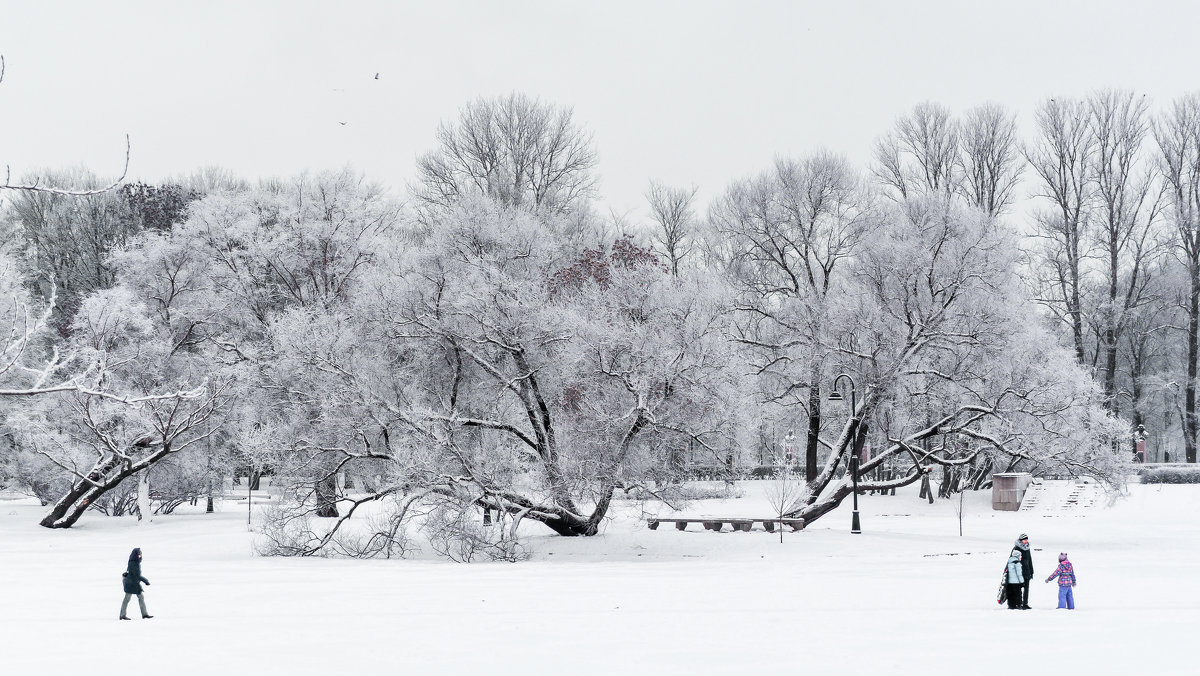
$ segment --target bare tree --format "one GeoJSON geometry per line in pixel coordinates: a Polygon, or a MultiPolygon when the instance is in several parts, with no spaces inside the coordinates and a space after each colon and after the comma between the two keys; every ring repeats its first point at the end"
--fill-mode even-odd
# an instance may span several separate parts
{"type": "Polygon", "coordinates": [[[958,126],[958,138],[960,147],[959,164],[961,191],[968,200],[989,215],[1000,215],[1011,205],[1024,165],[1020,152],[1015,114],[994,103],[988,103],[970,109],[958,126]]]}
{"type": "Polygon", "coordinates": [[[872,192],[843,158],[828,153],[799,160],[778,160],[772,173],[735,184],[713,205],[709,218],[722,241],[726,266],[745,296],[740,306],[744,319],[738,340],[758,354],[753,365],[765,384],[767,400],[786,406],[800,406],[806,411],[809,425],[806,447],[806,473],[810,482],[816,477],[821,425],[821,382],[833,339],[828,332],[824,305],[847,261],[861,245],[864,233],[874,224],[875,206],[872,192]]]}
{"type": "Polygon", "coordinates": [[[874,173],[880,181],[894,190],[899,198],[903,199],[925,192],[953,193],[956,188],[956,169],[959,163],[959,129],[947,108],[934,102],[926,101],[915,106],[912,112],[898,119],[894,129],[877,142],[874,155],[878,163],[874,173]]]}
{"type": "Polygon", "coordinates": [[[1050,201],[1052,207],[1038,216],[1035,237],[1044,241],[1043,253],[1049,277],[1043,281],[1045,287],[1041,301],[1067,323],[1071,332],[1077,360],[1082,364],[1085,360],[1082,290],[1083,259],[1086,254],[1085,240],[1092,203],[1094,138],[1090,131],[1088,105],[1079,99],[1051,99],[1042,102],[1036,113],[1038,139],[1024,150],[1026,157],[1041,181],[1040,196],[1050,201]]]}
{"type": "Polygon", "coordinates": [[[468,195],[484,195],[503,205],[560,215],[579,209],[594,193],[597,158],[590,134],[576,124],[571,109],[540,102],[523,94],[515,93],[503,97],[478,99],[462,107],[457,122],[440,124],[437,133],[438,148],[422,157],[418,162],[417,198],[425,209],[443,212],[468,195]]]}
{"type": "Polygon", "coordinates": [[[1160,153],[1159,162],[1167,193],[1168,205],[1167,214],[1175,229],[1177,255],[1186,268],[1189,285],[1186,305],[1187,323],[1186,333],[1187,347],[1186,375],[1183,418],[1186,461],[1195,464],[1198,425],[1196,406],[1196,384],[1198,359],[1200,355],[1200,93],[1193,93],[1176,99],[1171,108],[1158,122],[1154,130],[1160,153]]]}
{"type": "Polygon", "coordinates": [[[1087,99],[1088,120],[1093,146],[1089,171],[1095,184],[1093,218],[1100,272],[1104,288],[1096,314],[1098,352],[1097,357],[1106,404],[1114,412],[1118,409],[1116,376],[1121,339],[1135,310],[1148,301],[1149,264],[1158,251],[1153,231],[1161,209],[1160,192],[1146,163],[1143,143],[1150,133],[1147,101],[1130,91],[1107,90],[1094,93],[1087,99]]]}
{"type": "Polygon", "coordinates": [[[681,264],[694,250],[695,242],[693,203],[699,187],[680,188],[670,187],[652,180],[646,196],[650,206],[651,214],[656,226],[654,237],[658,253],[666,258],[674,276],[678,276],[681,264]]]}

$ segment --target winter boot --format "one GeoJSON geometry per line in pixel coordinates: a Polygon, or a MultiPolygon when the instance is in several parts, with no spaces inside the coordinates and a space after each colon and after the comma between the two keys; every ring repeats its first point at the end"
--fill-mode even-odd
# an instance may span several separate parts
{"type": "Polygon", "coordinates": [[[132,619],[128,617],[123,615],[118,618],[121,620],[130,620],[132,619]]]}

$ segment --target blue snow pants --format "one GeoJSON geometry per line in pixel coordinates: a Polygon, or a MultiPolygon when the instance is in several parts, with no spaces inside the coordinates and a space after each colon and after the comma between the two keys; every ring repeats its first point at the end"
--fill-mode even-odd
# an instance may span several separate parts
{"type": "Polygon", "coordinates": [[[1058,601],[1057,609],[1074,609],[1073,586],[1059,586],[1058,601]]]}

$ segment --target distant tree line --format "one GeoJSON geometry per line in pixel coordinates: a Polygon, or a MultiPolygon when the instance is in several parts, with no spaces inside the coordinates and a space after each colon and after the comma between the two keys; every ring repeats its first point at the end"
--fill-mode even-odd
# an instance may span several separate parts
{"type": "Polygon", "coordinates": [[[219,499],[224,482],[270,472],[284,499],[265,529],[277,554],[402,555],[415,528],[451,558],[468,558],[475,546],[499,558],[514,557],[516,525],[530,519],[562,535],[596,534],[615,499],[636,489],[657,496],[705,467],[743,474],[786,464],[783,431],[794,430],[797,471],[808,484],[781,513],[816,521],[851,493],[850,458],[857,455],[860,490],[890,490],[942,472],[944,492],[986,486],[993,471],[1023,470],[1120,482],[1129,469],[1134,431],[1143,424],[1158,445],[1181,439],[1186,461],[1195,462],[1200,263],[1200,95],[1185,95],[1159,115],[1131,92],[1101,91],[1079,99],[1047,99],[1024,136],[1013,113],[989,103],[957,116],[935,102],[918,105],[879,139],[873,165],[860,169],[832,151],[777,159],[759,174],[735,179],[700,209],[698,188],[649,183],[644,224],[596,212],[598,155],[589,132],[568,109],[519,94],[473,101],[437,129],[435,149],[418,160],[416,182],[400,195],[348,169],[249,183],[214,168],[156,184],[124,183],[115,188],[86,170],[40,171],[0,190],[0,320],[5,328],[0,365],[0,480],[48,505],[45,527],[68,527],[90,508],[109,513],[168,511],[188,501],[219,499]],[[476,525],[483,510],[508,525],[485,533],[476,525]]]}

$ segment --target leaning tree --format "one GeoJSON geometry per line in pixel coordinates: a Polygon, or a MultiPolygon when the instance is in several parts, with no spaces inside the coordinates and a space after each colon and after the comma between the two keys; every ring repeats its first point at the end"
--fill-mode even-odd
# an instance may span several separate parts
{"type": "Polygon", "coordinates": [[[352,503],[341,521],[300,549],[308,554],[326,545],[359,505],[396,496],[449,496],[464,504],[543,523],[558,535],[596,535],[619,487],[641,480],[664,438],[683,439],[723,459],[736,426],[738,381],[724,329],[726,300],[712,283],[675,277],[653,253],[624,238],[598,249],[571,249],[529,213],[482,200],[462,205],[419,246],[397,246],[393,257],[379,265],[351,314],[292,315],[284,347],[303,377],[288,379],[300,402],[318,390],[331,394],[320,431],[305,425],[307,447],[341,454],[340,470],[364,466],[379,484],[352,503]]]}
{"type": "Polygon", "coordinates": [[[788,514],[811,522],[832,510],[853,492],[850,458],[860,452],[868,420],[883,425],[880,448],[857,468],[860,490],[885,490],[916,482],[937,466],[970,464],[980,454],[1008,469],[1021,463],[1076,475],[1087,474],[1106,481],[1118,481],[1125,454],[1115,451],[1112,442],[1127,435],[1127,426],[1107,414],[1095,383],[1067,357],[1038,318],[1028,316],[1015,272],[1013,236],[986,214],[947,197],[934,195],[901,202],[890,214],[855,264],[854,281],[837,310],[837,329],[857,336],[853,346],[841,346],[842,364],[858,388],[855,403],[820,474],[809,483],[809,495],[788,514]],[[903,468],[897,477],[873,479],[873,470],[887,465],[903,468]],[[967,440],[972,453],[952,453],[952,442],[967,440]],[[918,398],[930,404],[922,410],[906,409],[902,404],[918,398]]]}

